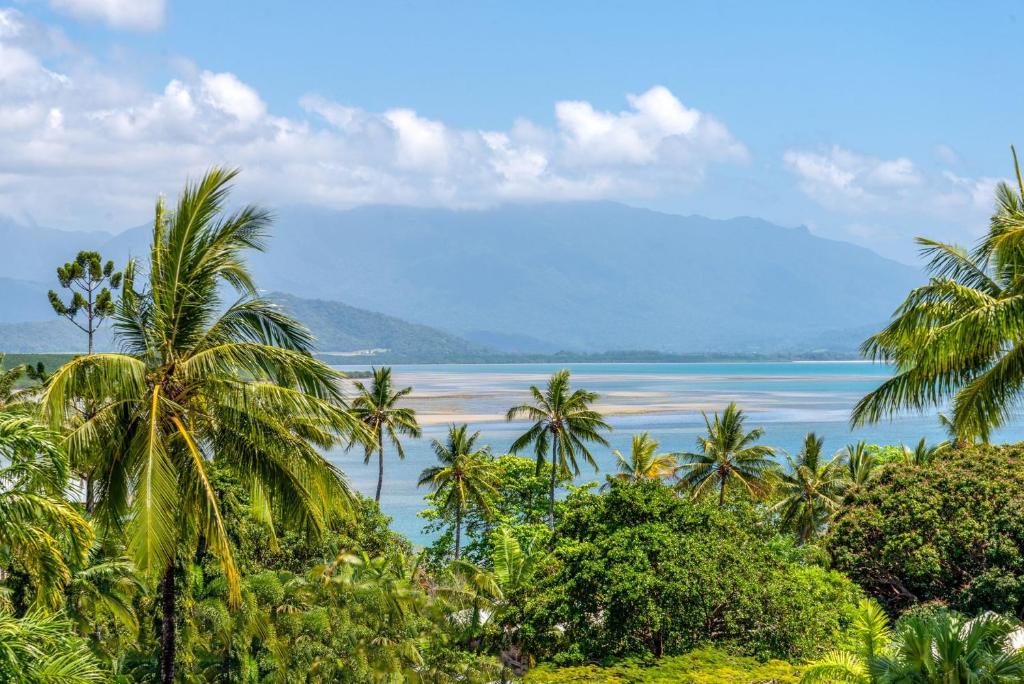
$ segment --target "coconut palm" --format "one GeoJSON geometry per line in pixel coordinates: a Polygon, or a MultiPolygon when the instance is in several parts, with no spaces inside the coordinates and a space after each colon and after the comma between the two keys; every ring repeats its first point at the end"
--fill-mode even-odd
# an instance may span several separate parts
{"type": "Polygon", "coordinates": [[[619,450],[614,450],[618,471],[615,475],[617,479],[628,481],[651,480],[666,478],[674,474],[678,466],[677,457],[672,453],[658,453],[660,443],[645,432],[633,436],[629,458],[625,457],[619,450]]]}
{"type": "Polygon", "coordinates": [[[1010,416],[1024,382],[1024,274],[1024,184],[1015,151],[1016,188],[1002,182],[996,189],[996,207],[987,233],[973,250],[919,237],[922,256],[928,259],[927,268],[932,276],[928,283],[911,291],[887,327],[863,343],[862,352],[870,358],[894,363],[897,372],[857,404],[850,419],[854,426],[873,422],[907,409],[921,411],[952,401],[952,427],[958,441],[986,440],[991,431],[1010,416]]]}
{"type": "Polygon", "coordinates": [[[440,508],[455,518],[455,561],[460,559],[462,522],[470,506],[475,506],[487,516],[493,512],[493,501],[497,494],[497,470],[488,446],[476,447],[480,432],[469,434],[467,424],[450,427],[446,443],[432,439],[432,447],[440,465],[425,468],[419,479],[418,486],[427,486],[439,495],[440,508]]]}
{"type": "Polygon", "coordinates": [[[98,458],[96,518],[106,529],[126,525],[129,556],[146,579],[161,586],[160,680],[174,682],[175,661],[178,554],[191,559],[199,545],[219,561],[233,606],[240,602],[240,582],[222,515],[220,499],[209,480],[212,459],[251,491],[255,506],[315,535],[350,504],[350,494],[341,473],[317,452],[364,430],[346,410],[340,388],[340,374],[312,357],[312,338],[308,331],[258,294],[244,259],[246,250],[262,248],[271,215],[251,205],[229,214],[224,209],[236,171],[214,168],[198,181],[187,184],[173,212],[157,202],[148,268],[143,287],[137,292],[135,262],[127,266],[113,326],[122,352],[78,357],[54,373],[41,400],[53,426],[62,427],[83,397],[94,403],[94,411],[66,434],[65,443],[70,454],[98,458]],[[234,302],[222,305],[221,294],[229,287],[240,293],[234,302]]]}
{"type": "Polygon", "coordinates": [[[808,432],[801,450],[795,459],[786,455],[788,470],[779,474],[776,491],[781,498],[774,508],[781,513],[781,526],[796,533],[799,544],[803,544],[825,524],[838,509],[847,483],[841,454],[828,460],[822,459],[823,439],[808,432]]]}
{"type": "Polygon", "coordinates": [[[942,452],[945,445],[941,444],[937,445],[928,445],[925,438],[922,437],[913,449],[903,446],[904,459],[907,464],[917,466],[926,466],[932,464],[942,452]]]}
{"type": "Polygon", "coordinates": [[[679,478],[682,485],[691,489],[695,495],[700,495],[710,487],[717,487],[719,495],[719,506],[724,505],[727,487],[732,481],[742,486],[752,497],[759,498],[765,496],[771,489],[771,477],[776,465],[771,457],[776,453],[772,447],[754,444],[765,434],[762,428],[745,431],[745,414],[734,403],[730,403],[722,414],[715,412],[713,421],[704,413],[707,434],[696,439],[701,453],[684,453],[680,455],[679,478]]]}
{"type": "Polygon", "coordinates": [[[0,479],[0,567],[7,569],[16,564],[26,570],[34,594],[33,603],[39,608],[53,610],[62,602],[64,586],[72,579],[69,564],[83,564],[94,536],[88,523],[77,510],[64,499],[64,492],[69,472],[66,456],[58,445],[58,437],[25,415],[0,413],[0,479]]]}
{"type": "Polygon", "coordinates": [[[558,472],[580,474],[579,459],[583,459],[597,470],[597,465],[587,443],[609,444],[600,432],[612,428],[603,419],[602,415],[590,406],[599,399],[596,393],[581,389],[571,390],[569,369],[562,369],[551,376],[544,392],[534,385],[529,389],[534,403],[521,404],[508,409],[506,420],[526,419],[533,422],[529,428],[513,442],[510,451],[514,454],[532,445],[536,456],[536,470],[539,474],[550,452],[551,469],[549,499],[549,527],[554,530],[555,518],[554,512],[555,488],[558,472]]]}
{"type": "Polygon", "coordinates": [[[861,440],[854,444],[849,444],[841,451],[840,456],[846,465],[848,479],[851,485],[858,487],[863,486],[867,481],[877,464],[874,453],[865,441],[861,440]]]}
{"type": "MultiPolygon", "coordinates": [[[[378,477],[375,496],[375,502],[380,502],[384,473],[384,448],[385,436],[394,447],[401,460],[406,456],[399,436],[419,437],[421,433],[414,409],[398,405],[412,390],[411,386],[396,391],[393,387],[390,367],[373,368],[373,381],[369,388],[359,381],[354,382],[358,395],[352,402],[352,413],[368,428],[371,438],[362,442],[366,452],[364,462],[368,463],[374,452],[378,457],[378,477]]],[[[351,440],[349,446],[355,445],[360,440],[351,440]]]]}

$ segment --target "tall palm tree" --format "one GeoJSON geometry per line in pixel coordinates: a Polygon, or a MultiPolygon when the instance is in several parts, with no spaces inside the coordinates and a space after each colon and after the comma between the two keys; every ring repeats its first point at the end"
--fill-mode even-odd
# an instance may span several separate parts
{"type": "Polygon", "coordinates": [[[804,444],[796,459],[786,455],[788,470],[779,475],[776,490],[781,498],[774,508],[780,512],[782,528],[794,531],[797,535],[798,543],[803,544],[819,530],[838,509],[847,483],[843,466],[843,457],[839,454],[828,460],[822,459],[823,439],[809,432],[805,438],[804,444]]]}
{"type": "Polygon", "coordinates": [[[612,451],[616,458],[618,472],[615,477],[625,481],[655,480],[669,477],[675,473],[678,466],[677,456],[672,453],[657,453],[661,443],[651,437],[647,431],[633,436],[631,446],[630,454],[627,459],[619,450],[612,451]]]}
{"type": "Polygon", "coordinates": [[[1008,419],[1024,385],[1024,243],[1024,185],[1015,150],[1013,154],[1017,188],[1001,182],[996,191],[996,206],[988,232],[973,250],[919,237],[922,256],[928,259],[929,283],[911,291],[887,327],[863,343],[862,352],[870,358],[895,364],[896,373],[857,403],[850,420],[855,427],[906,410],[922,411],[952,401],[952,428],[959,441],[987,440],[989,433],[1008,419]]]}
{"type": "Polygon", "coordinates": [[[556,479],[559,471],[579,475],[579,457],[597,469],[596,462],[588,447],[588,442],[607,446],[608,442],[599,432],[612,429],[603,419],[602,415],[590,406],[599,399],[596,393],[581,389],[571,390],[569,370],[564,369],[553,374],[543,392],[536,386],[530,387],[533,403],[520,404],[509,409],[506,416],[508,422],[524,418],[533,423],[511,446],[510,451],[514,454],[532,445],[536,456],[536,466],[538,475],[550,452],[551,468],[549,506],[549,525],[552,530],[555,524],[554,508],[556,479]]]}
{"type": "Polygon", "coordinates": [[[704,413],[707,434],[696,439],[701,453],[684,453],[680,455],[680,483],[692,489],[695,495],[699,495],[710,486],[717,486],[719,495],[719,506],[724,505],[727,486],[732,481],[743,486],[752,497],[759,498],[765,496],[770,489],[771,477],[775,467],[772,457],[776,451],[771,447],[754,444],[765,434],[762,428],[745,431],[745,414],[734,403],[730,403],[722,414],[715,412],[713,421],[704,413]]]}
{"type": "Polygon", "coordinates": [[[941,444],[937,445],[928,445],[926,440],[923,436],[913,449],[903,446],[904,458],[908,464],[916,466],[926,466],[932,464],[938,456],[942,454],[945,445],[941,444]]]}
{"type": "Polygon", "coordinates": [[[48,610],[56,609],[63,598],[63,590],[72,577],[69,564],[78,565],[85,562],[93,537],[92,529],[80,513],[64,499],[69,469],[66,456],[59,446],[57,436],[25,415],[0,412],[0,544],[0,567],[7,569],[16,564],[26,569],[34,595],[33,602],[36,607],[48,610]]]}
{"type": "MultiPolygon", "coordinates": [[[[360,381],[353,383],[359,393],[352,403],[352,412],[369,430],[371,439],[363,441],[365,452],[365,462],[368,463],[374,452],[378,457],[378,478],[374,500],[379,504],[381,495],[384,473],[384,441],[386,436],[394,447],[400,459],[404,459],[405,453],[399,435],[417,438],[422,434],[416,419],[415,410],[398,404],[413,390],[410,386],[396,391],[393,387],[390,367],[373,368],[373,380],[369,389],[360,381]]],[[[359,440],[351,440],[349,446],[356,444],[359,440]]]]}
{"type": "Polygon", "coordinates": [[[861,440],[854,444],[848,444],[840,454],[847,467],[847,478],[852,485],[857,487],[864,486],[877,464],[873,451],[865,441],[861,440]]]}
{"type": "Polygon", "coordinates": [[[121,299],[114,317],[114,329],[122,352],[79,357],[60,368],[51,379],[41,402],[55,429],[66,424],[68,415],[83,397],[95,402],[95,411],[68,433],[64,441],[71,455],[98,455],[96,519],[107,528],[126,524],[129,555],[140,572],[161,589],[160,678],[169,684],[175,677],[178,554],[190,559],[200,547],[220,561],[232,605],[240,603],[240,581],[222,516],[220,498],[210,483],[209,468],[213,459],[252,491],[254,503],[314,535],[350,505],[350,494],[342,475],[318,452],[364,429],[344,407],[339,374],[313,357],[311,333],[258,294],[243,256],[248,249],[261,249],[271,219],[268,212],[250,205],[230,214],[224,209],[236,171],[214,168],[197,182],[188,182],[173,212],[157,202],[148,270],[141,291],[136,291],[136,265],[126,267],[121,299]],[[224,307],[220,297],[225,285],[239,292],[238,299],[224,307]]]}
{"type": "Polygon", "coordinates": [[[418,481],[418,486],[427,486],[440,495],[441,509],[455,516],[455,561],[460,559],[462,522],[470,506],[475,506],[488,515],[493,511],[493,501],[497,493],[497,469],[487,446],[478,449],[476,445],[480,432],[469,434],[467,424],[450,427],[446,443],[432,439],[432,447],[440,465],[425,468],[418,481]]]}

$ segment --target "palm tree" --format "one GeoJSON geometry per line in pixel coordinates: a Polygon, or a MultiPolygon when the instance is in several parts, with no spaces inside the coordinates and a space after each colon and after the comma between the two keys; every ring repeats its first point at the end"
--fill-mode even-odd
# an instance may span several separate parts
{"type": "Polygon", "coordinates": [[[842,496],[847,483],[843,467],[843,457],[838,455],[829,460],[822,459],[823,439],[809,432],[805,438],[804,444],[796,459],[786,455],[788,472],[780,473],[776,489],[781,498],[774,508],[781,512],[782,528],[796,531],[798,543],[803,544],[819,530],[839,508],[842,496]]]}
{"type": "Polygon", "coordinates": [[[488,447],[475,448],[480,432],[468,434],[468,426],[464,424],[460,426],[451,425],[446,444],[433,439],[432,447],[440,465],[429,467],[422,472],[418,482],[418,486],[428,486],[440,496],[441,509],[455,516],[455,561],[460,559],[462,521],[470,506],[475,506],[489,516],[493,509],[493,500],[497,493],[497,470],[488,447]]]}
{"type": "Polygon", "coordinates": [[[1024,301],[1020,295],[1024,285],[1024,185],[1016,155],[1013,151],[1017,188],[1001,182],[996,191],[996,206],[988,232],[973,250],[924,238],[917,239],[932,277],[928,283],[911,291],[887,327],[863,343],[862,352],[870,358],[895,364],[896,373],[857,403],[850,422],[857,427],[908,409],[920,411],[952,401],[952,429],[958,441],[986,440],[992,429],[1002,424],[1009,416],[1024,384],[1024,301]]]}
{"type": "Polygon", "coordinates": [[[109,674],[104,672],[84,641],[75,635],[69,622],[58,615],[34,611],[20,618],[0,610],[0,673],[6,673],[16,678],[3,680],[25,684],[50,684],[56,682],[63,684],[98,684],[104,681],[111,681],[109,674]]]}
{"type": "Polygon", "coordinates": [[[1024,652],[1015,649],[1010,641],[1015,625],[993,613],[970,619],[944,611],[928,618],[910,617],[894,635],[884,612],[874,601],[864,600],[860,604],[852,626],[853,649],[845,651],[833,651],[805,668],[801,683],[806,684],[837,682],[853,682],[859,684],[877,684],[897,682],[912,682],[922,684],[994,684],[1024,681],[1024,652]]]}
{"type": "Polygon", "coordinates": [[[49,610],[56,609],[62,600],[64,588],[71,579],[69,564],[83,564],[86,560],[94,534],[88,523],[77,510],[64,499],[64,491],[69,473],[67,458],[58,445],[58,437],[26,416],[0,413],[0,479],[0,566],[9,569],[13,563],[25,568],[35,595],[33,601],[36,607],[49,610]]]}
{"type": "Polygon", "coordinates": [[[772,447],[753,444],[765,434],[761,427],[745,432],[745,415],[734,403],[730,403],[722,414],[715,412],[713,421],[703,412],[707,432],[706,436],[698,436],[697,443],[702,452],[681,454],[682,463],[679,468],[681,484],[691,488],[695,495],[699,495],[709,486],[717,486],[719,493],[719,506],[724,505],[726,490],[729,483],[734,481],[742,485],[750,495],[756,498],[765,496],[770,489],[771,477],[775,464],[771,457],[776,453],[772,447]]]}
{"type": "MultiPolygon", "coordinates": [[[[359,394],[352,403],[352,412],[369,430],[372,439],[363,441],[365,449],[365,460],[367,464],[375,451],[378,456],[378,478],[375,497],[376,503],[380,502],[384,472],[384,441],[385,435],[394,447],[400,459],[404,459],[405,453],[399,435],[418,438],[421,434],[414,409],[399,406],[399,402],[413,391],[410,386],[397,391],[393,389],[390,367],[373,368],[373,381],[369,389],[360,381],[353,383],[359,394]]],[[[348,446],[353,446],[359,440],[352,440],[348,446]]]]}
{"type": "Polygon", "coordinates": [[[162,200],[157,202],[148,272],[141,292],[135,290],[136,263],[127,266],[113,324],[122,353],[84,355],[66,364],[53,375],[41,402],[54,427],[59,429],[82,396],[96,402],[94,412],[69,432],[64,440],[71,455],[98,455],[96,519],[107,529],[127,524],[128,552],[139,572],[161,587],[160,678],[169,684],[175,677],[178,554],[191,559],[199,547],[219,560],[232,606],[241,602],[240,583],[218,496],[209,479],[212,459],[251,490],[255,505],[314,535],[349,507],[351,496],[341,473],[317,452],[364,430],[344,407],[339,374],[313,358],[311,333],[258,294],[244,259],[245,250],[262,248],[271,215],[250,205],[227,215],[224,208],[236,171],[214,168],[199,181],[187,184],[173,212],[166,212],[162,200]],[[240,293],[238,299],[224,307],[220,295],[225,284],[240,293]]]}
{"type": "Polygon", "coordinates": [[[854,444],[847,445],[840,455],[847,467],[847,477],[851,485],[858,487],[864,486],[877,464],[874,453],[865,441],[861,440],[854,444]]]}
{"type": "Polygon", "coordinates": [[[926,466],[932,464],[938,456],[942,453],[944,445],[928,445],[925,438],[922,437],[913,449],[903,446],[904,458],[909,465],[920,466],[926,466]]]}
{"type": "Polygon", "coordinates": [[[597,469],[597,465],[587,445],[591,442],[607,446],[608,442],[599,432],[612,429],[591,406],[599,398],[596,393],[581,389],[571,390],[569,370],[564,369],[553,374],[543,392],[536,386],[529,388],[534,402],[511,407],[506,416],[508,422],[523,418],[533,422],[529,429],[515,440],[510,449],[513,455],[533,444],[536,460],[536,468],[538,475],[546,460],[549,448],[551,464],[549,507],[549,527],[554,530],[555,519],[554,512],[555,488],[558,471],[580,474],[578,456],[597,469]]]}
{"type": "Polygon", "coordinates": [[[678,466],[677,457],[672,453],[657,453],[660,445],[658,441],[650,437],[648,431],[633,436],[631,446],[630,457],[626,457],[618,450],[612,451],[616,458],[619,472],[614,476],[618,479],[628,481],[655,480],[669,477],[675,473],[678,466]]]}

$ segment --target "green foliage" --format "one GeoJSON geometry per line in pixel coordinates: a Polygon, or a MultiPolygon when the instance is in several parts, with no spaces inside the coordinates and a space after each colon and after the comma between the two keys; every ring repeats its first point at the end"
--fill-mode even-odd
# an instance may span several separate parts
{"type": "Polygon", "coordinates": [[[90,684],[110,681],[97,660],[90,652],[85,641],[77,637],[72,633],[70,624],[60,616],[33,612],[19,618],[0,610],[0,684],[90,684]]]}
{"type": "Polygon", "coordinates": [[[1019,446],[993,447],[978,446],[949,452],[928,467],[896,463],[882,467],[874,477],[849,497],[825,541],[837,567],[893,611],[921,602],[939,601],[971,615],[987,610],[1024,616],[1024,522],[1019,513],[1024,507],[1024,450],[1019,446]]]}
{"type": "MultiPolygon", "coordinates": [[[[803,447],[796,458],[786,456],[787,470],[779,474],[774,493],[781,498],[774,507],[780,512],[782,529],[795,532],[801,544],[816,535],[828,522],[833,514],[838,510],[842,496],[848,485],[847,473],[843,467],[844,463],[842,454],[827,460],[822,457],[823,439],[816,437],[814,433],[807,433],[803,447]]],[[[851,474],[857,475],[856,467],[851,474]]],[[[865,467],[862,462],[858,468],[865,467]]]]}
{"type": "Polygon", "coordinates": [[[539,639],[532,646],[561,660],[618,657],[647,653],[657,656],[682,653],[706,643],[732,646],[754,656],[800,659],[814,654],[839,638],[860,591],[839,574],[780,557],[769,542],[774,534],[749,511],[685,499],[655,480],[636,483],[615,482],[606,495],[582,491],[570,495],[563,508],[563,521],[556,532],[555,554],[560,567],[543,582],[545,600],[531,613],[532,631],[539,639]],[[550,638],[556,624],[565,631],[560,639],[550,638]]]}
{"type": "Polygon", "coordinates": [[[713,648],[703,648],[683,655],[667,657],[653,662],[628,661],[604,667],[598,666],[558,667],[543,665],[530,672],[524,679],[525,684],[557,684],[573,682],[599,684],[767,684],[794,684],[799,681],[799,671],[795,666],[779,660],[759,661],[752,658],[733,655],[713,648]]]}

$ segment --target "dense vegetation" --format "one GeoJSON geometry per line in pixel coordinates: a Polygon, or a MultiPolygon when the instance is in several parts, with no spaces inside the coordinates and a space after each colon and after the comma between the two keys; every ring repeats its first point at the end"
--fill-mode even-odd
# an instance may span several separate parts
{"type": "MultiPolygon", "coordinates": [[[[890,329],[868,345],[896,357],[898,376],[863,402],[854,419],[864,421],[931,396],[937,384],[954,399],[947,443],[917,446],[852,444],[834,453],[812,432],[796,455],[781,454],[735,404],[708,415],[693,452],[667,452],[647,434],[635,435],[629,454],[616,453],[616,471],[582,487],[569,484],[605,445],[609,426],[595,407],[598,397],[561,370],[507,413],[523,430],[503,455],[463,424],[432,444],[437,462],[418,477],[426,498],[422,517],[435,542],[420,552],[392,531],[377,502],[389,483],[386,468],[420,432],[410,393],[385,367],[352,384],[314,357],[309,330],[261,296],[249,274],[245,254],[262,246],[269,216],[256,206],[225,212],[232,171],[215,170],[187,187],[172,210],[158,202],[148,263],[103,267],[89,254],[60,268],[59,281],[101,289],[118,279],[121,292],[53,303],[59,316],[85,314],[114,322],[120,353],[84,353],[48,367],[0,364],[0,682],[493,682],[845,682],[931,684],[1024,682],[1020,621],[1024,616],[1024,450],[985,444],[992,428],[1008,419],[1012,374],[995,384],[989,372],[1017,355],[1000,326],[980,362],[960,342],[943,344],[955,300],[916,290],[890,329]],[[322,454],[331,447],[359,449],[378,470],[377,501],[349,492],[345,477],[322,454]],[[960,369],[957,384],[941,374],[931,353],[960,369]]],[[[984,268],[995,268],[1001,288],[1013,287],[1013,207],[1004,188],[993,230],[974,262],[944,246],[934,287],[964,294],[948,278],[981,283],[984,268]]],[[[988,304],[1001,310],[1007,297],[992,292],[988,304]]],[[[978,318],[973,304],[956,315],[978,318]]]]}

